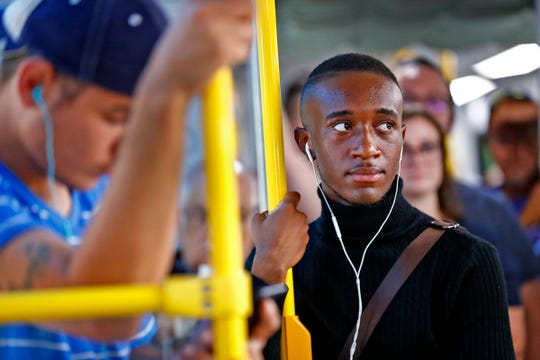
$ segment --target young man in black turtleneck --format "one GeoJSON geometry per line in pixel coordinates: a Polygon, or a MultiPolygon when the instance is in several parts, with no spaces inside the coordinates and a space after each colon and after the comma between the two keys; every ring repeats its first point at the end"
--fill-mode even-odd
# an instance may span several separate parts
{"type": "MultiPolygon", "coordinates": [[[[362,302],[365,307],[382,280],[404,249],[434,220],[411,206],[401,195],[402,184],[399,175],[401,152],[405,130],[401,121],[402,95],[394,75],[383,63],[367,55],[345,54],[329,59],[315,68],[306,82],[301,99],[301,115],[304,128],[296,128],[295,135],[298,146],[312,157],[320,178],[319,196],[322,201],[322,215],[309,226],[310,239],[304,258],[293,268],[297,314],[312,335],[313,359],[337,359],[351,331],[357,322],[359,307],[356,277],[365,247],[373,240],[366,253],[359,276],[362,302]],[[334,213],[344,244],[339,241],[332,219],[334,213]]],[[[460,229],[447,230],[419,264],[397,293],[377,324],[361,355],[361,359],[514,359],[510,332],[504,282],[496,250],[489,244],[460,229]]],[[[276,341],[269,344],[267,355],[278,354],[276,341]]]]}

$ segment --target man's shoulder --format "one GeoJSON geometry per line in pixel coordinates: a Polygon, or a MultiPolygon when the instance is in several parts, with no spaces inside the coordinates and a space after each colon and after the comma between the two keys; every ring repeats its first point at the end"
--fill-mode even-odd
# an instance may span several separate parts
{"type": "Polygon", "coordinates": [[[57,213],[44,201],[35,194],[23,182],[4,166],[0,163],[0,249],[16,237],[30,230],[41,229],[52,230],[60,234],[65,234],[67,227],[71,229],[66,236],[70,238],[81,233],[86,225],[92,218],[104,193],[108,182],[108,178],[103,178],[91,189],[84,191],[72,191],[72,209],[67,219],[57,213]]]}
{"type": "Polygon", "coordinates": [[[7,244],[11,239],[24,232],[36,227],[40,218],[44,218],[48,215],[44,212],[37,203],[32,201],[32,195],[29,189],[10,172],[7,168],[0,164],[0,248],[7,244]]]}
{"type": "Polygon", "coordinates": [[[441,239],[443,242],[446,249],[451,249],[454,251],[463,255],[469,256],[478,251],[484,252],[486,251],[496,253],[497,251],[493,244],[473,234],[466,228],[460,226],[453,229],[447,229],[441,239]]]}

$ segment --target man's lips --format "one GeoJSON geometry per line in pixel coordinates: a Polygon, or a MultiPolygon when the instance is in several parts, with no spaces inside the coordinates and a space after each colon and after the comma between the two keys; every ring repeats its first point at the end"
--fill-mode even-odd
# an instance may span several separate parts
{"type": "Polygon", "coordinates": [[[359,182],[366,183],[370,183],[378,181],[383,175],[383,171],[377,167],[367,166],[363,166],[352,169],[347,173],[354,181],[359,182]]]}

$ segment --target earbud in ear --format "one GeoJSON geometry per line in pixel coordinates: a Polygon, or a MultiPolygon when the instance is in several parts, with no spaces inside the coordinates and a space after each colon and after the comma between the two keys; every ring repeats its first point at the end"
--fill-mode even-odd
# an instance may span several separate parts
{"type": "Polygon", "coordinates": [[[37,85],[39,86],[35,86],[32,90],[32,98],[36,105],[40,106],[44,104],[44,100],[42,95],[42,91],[43,89],[41,85],[37,85]]]}
{"type": "Polygon", "coordinates": [[[308,158],[311,163],[313,163],[313,161],[314,161],[312,156],[310,150],[308,143],[306,141],[305,147],[305,151],[308,158]]]}

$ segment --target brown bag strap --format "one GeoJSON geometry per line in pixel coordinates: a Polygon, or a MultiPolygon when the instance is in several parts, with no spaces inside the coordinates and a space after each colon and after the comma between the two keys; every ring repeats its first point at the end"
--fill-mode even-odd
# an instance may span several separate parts
{"type": "MultiPolygon", "coordinates": [[[[381,317],[395,295],[419,263],[441,236],[446,228],[453,228],[454,226],[443,227],[436,224],[432,224],[436,227],[431,226],[427,228],[415,239],[411,242],[398,258],[381,283],[368,303],[361,316],[361,323],[354,356],[355,360],[359,358],[364,347],[381,317]]],[[[339,356],[340,360],[348,360],[351,347],[355,331],[354,326],[339,356]]]]}

